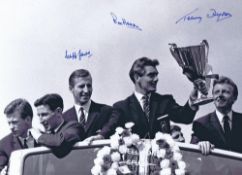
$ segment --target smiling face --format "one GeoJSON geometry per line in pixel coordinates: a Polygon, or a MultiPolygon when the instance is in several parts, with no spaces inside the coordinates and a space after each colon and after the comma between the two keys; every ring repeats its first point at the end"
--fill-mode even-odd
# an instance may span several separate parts
{"type": "Polygon", "coordinates": [[[10,129],[13,134],[13,135],[18,136],[25,138],[27,136],[27,132],[30,127],[31,129],[31,117],[28,116],[24,119],[22,118],[20,113],[17,111],[14,112],[14,113],[7,115],[7,119],[10,129]]]}
{"type": "Polygon", "coordinates": [[[58,120],[58,110],[52,111],[49,107],[48,105],[41,105],[36,107],[37,109],[37,114],[40,120],[40,122],[43,126],[45,129],[45,131],[52,131],[57,128],[59,123],[57,122],[58,120]]]}
{"type": "Polygon", "coordinates": [[[90,99],[92,94],[92,80],[91,76],[86,76],[88,77],[82,77],[74,78],[74,84],[71,88],[70,86],[70,90],[72,93],[76,104],[83,105],[87,103],[90,99]]]}
{"type": "Polygon", "coordinates": [[[225,113],[229,112],[231,109],[233,104],[236,100],[236,97],[234,95],[234,90],[232,85],[224,83],[222,84],[216,84],[213,89],[213,93],[214,103],[216,107],[220,112],[225,113]]]}
{"type": "Polygon", "coordinates": [[[136,89],[137,91],[143,94],[146,94],[151,92],[155,92],[157,87],[158,77],[158,72],[156,68],[157,67],[151,66],[146,66],[144,67],[144,71],[145,73],[141,76],[136,75],[136,82],[135,80],[136,89]]]}

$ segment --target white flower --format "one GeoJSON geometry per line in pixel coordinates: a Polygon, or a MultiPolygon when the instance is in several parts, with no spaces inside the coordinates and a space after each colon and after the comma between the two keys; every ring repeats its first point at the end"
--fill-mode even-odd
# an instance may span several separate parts
{"type": "Polygon", "coordinates": [[[134,125],[134,123],[133,122],[129,122],[125,124],[125,126],[127,129],[131,129],[134,125]]]}
{"type": "Polygon", "coordinates": [[[153,153],[156,155],[159,149],[159,145],[157,145],[156,140],[152,140],[151,142],[151,146],[152,152],[153,153]]]}
{"type": "Polygon", "coordinates": [[[179,145],[175,145],[172,147],[172,151],[175,152],[180,152],[180,150],[178,146],[179,145]]]}
{"type": "Polygon", "coordinates": [[[155,140],[164,140],[165,138],[163,133],[159,132],[157,132],[155,136],[155,140]]]}
{"type": "Polygon", "coordinates": [[[112,141],[110,145],[112,149],[117,150],[119,146],[119,142],[117,142],[113,141],[113,143],[112,141]]]}
{"type": "Polygon", "coordinates": [[[185,173],[184,169],[175,169],[175,174],[178,175],[185,175],[185,173]]]}
{"type": "Polygon", "coordinates": [[[122,127],[118,127],[117,126],[116,131],[118,134],[122,134],[124,130],[122,127]]]}
{"type": "Polygon", "coordinates": [[[117,175],[116,170],[111,168],[111,169],[108,170],[106,174],[107,175],[117,175]]]}
{"type": "Polygon", "coordinates": [[[117,152],[115,152],[111,154],[111,158],[113,162],[117,162],[120,161],[121,157],[119,153],[117,152]]]}
{"type": "Polygon", "coordinates": [[[111,168],[112,168],[116,170],[117,170],[119,166],[118,163],[119,162],[113,162],[111,166],[111,168]]]}
{"type": "Polygon", "coordinates": [[[164,149],[160,149],[157,153],[157,157],[160,158],[164,158],[166,154],[166,150],[164,149]]]}
{"type": "Polygon", "coordinates": [[[94,164],[96,165],[100,165],[100,166],[104,164],[104,160],[100,157],[101,158],[97,157],[99,158],[94,159],[94,164]]]}
{"type": "Polygon", "coordinates": [[[163,159],[160,163],[160,167],[163,169],[168,168],[170,163],[170,160],[166,159],[163,159]]]}
{"type": "Polygon", "coordinates": [[[131,137],[132,143],[135,144],[137,143],[140,139],[139,135],[135,134],[132,134],[131,137]]]}
{"type": "Polygon", "coordinates": [[[122,145],[119,147],[119,151],[122,155],[123,154],[127,153],[127,149],[128,150],[126,146],[127,145],[122,145]]]}
{"type": "Polygon", "coordinates": [[[131,146],[133,144],[132,141],[131,137],[123,137],[124,142],[127,147],[131,146]]]}
{"type": "Polygon", "coordinates": [[[111,150],[111,148],[107,146],[105,146],[102,148],[102,152],[106,155],[110,154],[111,150]]]}
{"type": "Polygon", "coordinates": [[[186,165],[184,161],[178,161],[178,165],[179,169],[185,169],[186,167],[186,165]]]}
{"type": "Polygon", "coordinates": [[[180,161],[182,158],[182,154],[177,152],[174,152],[173,155],[173,159],[177,161],[180,161]]]}
{"type": "Polygon", "coordinates": [[[160,175],[171,175],[171,169],[169,168],[165,168],[160,171],[160,175]]]}
{"type": "Polygon", "coordinates": [[[91,169],[91,173],[94,175],[99,175],[101,171],[101,166],[97,165],[96,165],[91,169]]]}

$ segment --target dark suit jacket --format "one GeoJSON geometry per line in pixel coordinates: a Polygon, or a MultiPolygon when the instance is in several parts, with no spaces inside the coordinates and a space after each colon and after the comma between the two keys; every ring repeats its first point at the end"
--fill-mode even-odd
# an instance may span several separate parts
{"type": "Polygon", "coordinates": [[[220,123],[216,114],[216,112],[212,112],[194,121],[193,126],[193,132],[192,136],[191,143],[195,144],[199,142],[200,141],[208,141],[216,146],[214,147],[217,148],[234,151],[242,153],[242,141],[241,137],[242,129],[242,114],[234,112],[232,114],[232,122],[231,139],[231,143],[226,143],[226,142],[223,129],[220,123]]]}
{"type": "Polygon", "coordinates": [[[192,122],[195,116],[196,111],[193,111],[189,106],[187,102],[185,106],[179,106],[175,101],[171,95],[161,95],[156,93],[152,93],[150,99],[150,112],[149,123],[148,121],[142,109],[142,108],[134,94],[133,94],[124,100],[118,102],[113,105],[113,112],[112,117],[119,119],[119,123],[122,127],[127,122],[134,122],[134,127],[132,128],[132,132],[136,133],[142,138],[154,138],[156,132],[160,131],[166,133],[170,133],[170,120],[180,123],[187,123],[187,124],[192,122]],[[165,118],[164,116],[168,114],[165,118]]]}
{"type": "Polygon", "coordinates": [[[3,138],[0,142],[0,172],[4,167],[4,166],[8,165],[9,158],[12,152],[16,150],[23,149],[24,149],[17,137],[15,137],[12,133],[8,135],[3,138]]]}
{"type": "Polygon", "coordinates": [[[64,121],[64,122],[58,130],[58,131],[52,134],[43,133],[37,140],[38,144],[51,148],[54,154],[58,157],[63,157],[71,151],[73,145],[77,142],[84,139],[84,131],[82,127],[75,121],[72,121],[68,122],[64,121]]]}
{"type": "MultiPolygon", "coordinates": [[[[85,138],[95,135],[98,133],[107,138],[113,133],[116,125],[115,122],[118,121],[111,118],[110,117],[112,112],[112,108],[110,106],[103,104],[96,103],[92,101],[91,100],[91,105],[89,110],[88,117],[87,121],[84,128],[85,132],[85,138]]],[[[72,107],[63,114],[63,117],[65,121],[72,121],[70,120],[78,121],[76,112],[74,107],[72,107]]]]}

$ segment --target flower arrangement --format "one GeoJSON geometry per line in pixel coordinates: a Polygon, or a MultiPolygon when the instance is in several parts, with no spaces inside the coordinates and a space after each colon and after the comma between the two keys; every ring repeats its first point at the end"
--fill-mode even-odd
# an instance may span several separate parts
{"type": "Polygon", "coordinates": [[[93,175],[109,175],[130,174],[137,174],[134,172],[137,172],[138,168],[138,162],[139,152],[137,148],[138,143],[140,139],[138,135],[131,132],[131,128],[135,125],[134,124],[130,122],[125,124],[125,128],[120,127],[116,128],[116,130],[115,134],[110,137],[110,141],[111,141],[110,147],[106,146],[99,150],[97,154],[97,158],[94,160],[94,164],[95,164],[91,171],[93,175]]]}
{"type": "Polygon", "coordinates": [[[175,142],[169,134],[164,134],[160,132],[156,133],[155,138],[148,143],[140,139],[138,135],[131,132],[132,128],[135,125],[132,123],[126,123],[124,128],[120,127],[116,128],[115,134],[110,137],[110,147],[106,146],[99,150],[96,158],[94,161],[94,166],[91,171],[92,175],[112,175],[135,174],[164,175],[185,175],[186,171],[185,172],[186,165],[184,161],[182,161],[182,156],[178,147],[175,142]],[[147,170],[143,172],[139,172],[139,168],[142,166],[140,162],[140,154],[143,154],[141,150],[146,146],[148,146],[148,151],[145,164],[147,170]]]}
{"type": "Polygon", "coordinates": [[[184,161],[182,161],[182,155],[180,152],[179,148],[175,143],[175,142],[169,134],[164,134],[160,132],[156,133],[155,137],[151,142],[151,147],[149,157],[149,165],[150,163],[149,170],[149,174],[170,175],[185,175],[186,171],[185,172],[186,165],[184,161]]]}

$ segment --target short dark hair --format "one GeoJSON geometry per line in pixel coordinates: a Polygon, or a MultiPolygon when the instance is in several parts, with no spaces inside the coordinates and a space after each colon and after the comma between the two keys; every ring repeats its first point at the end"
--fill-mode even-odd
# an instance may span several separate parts
{"type": "Polygon", "coordinates": [[[8,115],[12,114],[17,111],[18,112],[19,112],[22,119],[24,119],[28,117],[28,116],[32,118],[31,119],[33,118],[33,112],[32,108],[30,104],[27,100],[20,98],[18,99],[16,99],[9,103],[4,110],[4,114],[8,115]]]}
{"type": "Polygon", "coordinates": [[[48,105],[50,109],[51,110],[53,111],[59,107],[63,110],[64,106],[62,97],[58,94],[47,94],[42,97],[36,100],[34,104],[36,108],[37,107],[41,105],[48,105]]]}
{"type": "Polygon", "coordinates": [[[233,81],[233,80],[225,76],[220,76],[219,79],[215,79],[213,83],[213,88],[214,88],[216,84],[228,84],[232,86],[233,88],[233,94],[236,100],[238,96],[238,90],[237,86],[233,81]]]}
{"type": "Polygon", "coordinates": [[[91,78],[91,75],[89,71],[85,69],[77,69],[79,70],[75,70],[74,73],[73,71],[69,78],[69,86],[72,87],[74,86],[74,80],[75,78],[86,77],[90,76],[91,78]]]}
{"type": "Polygon", "coordinates": [[[133,83],[134,82],[135,84],[135,77],[134,79],[135,74],[140,75],[138,76],[143,76],[145,73],[144,67],[147,66],[151,66],[155,67],[159,65],[159,61],[157,59],[153,59],[153,60],[146,57],[142,57],[135,60],[135,61],[132,66],[130,70],[129,75],[133,83]]]}

